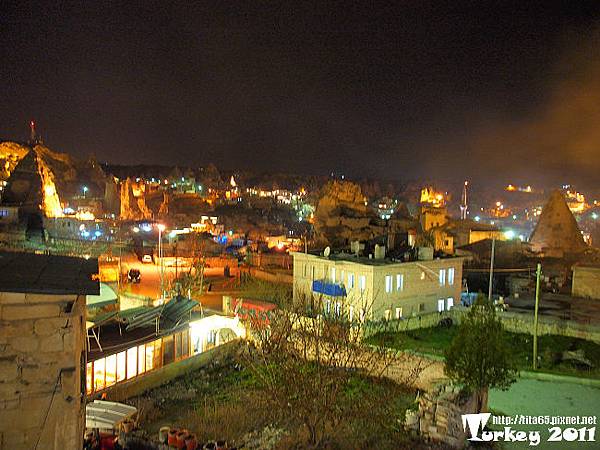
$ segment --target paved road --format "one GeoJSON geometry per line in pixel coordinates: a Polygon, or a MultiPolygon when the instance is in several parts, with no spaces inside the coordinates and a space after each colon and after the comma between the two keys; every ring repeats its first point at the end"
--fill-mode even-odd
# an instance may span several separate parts
{"type": "MultiPolygon", "coordinates": [[[[489,407],[508,415],[520,414],[537,416],[541,415],[596,416],[600,416],[600,389],[593,387],[576,384],[552,381],[541,381],[529,379],[520,379],[507,391],[490,391],[489,407]]],[[[600,426],[597,425],[596,442],[547,442],[546,440],[549,435],[548,429],[551,425],[531,426],[518,426],[519,429],[528,430],[537,430],[541,432],[542,442],[536,447],[530,447],[525,443],[505,444],[505,448],[510,449],[534,448],[547,449],[600,449],[600,426]]],[[[578,429],[584,425],[574,426],[578,429]]]]}
{"type": "MultiPolygon", "coordinates": [[[[123,285],[122,289],[133,294],[151,298],[160,298],[160,266],[152,263],[142,263],[134,257],[127,257],[122,260],[122,269],[125,274],[131,267],[140,270],[141,276],[141,282],[134,284],[127,283],[123,285]]],[[[222,294],[216,292],[204,294],[201,300],[203,305],[209,308],[220,310],[222,306],[222,294]]],[[[205,268],[205,279],[206,283],[217,283],[223,279],[223,268],[205,268]]],[[[176,271],[175,267],[165,267],[164,272],[165,280],[170,280],[174,278],[176,271]]],[[[189,268],[178,267],[179,274],[183,270],[189,270],[189,268]]]]}

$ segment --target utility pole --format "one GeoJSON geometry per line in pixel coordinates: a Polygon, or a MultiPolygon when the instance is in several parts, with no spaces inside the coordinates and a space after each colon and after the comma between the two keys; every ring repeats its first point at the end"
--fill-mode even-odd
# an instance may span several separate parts
{"type": "Polygon", "coordinates": [[[491,248],[490,269],[489,279],[488,300],[491,301],[492,299],[493,276],[494,261],[495,255],[495,236],[492,240],[491,248]]]}
{"type": "Polygon", "coordinates": [[[165,300],[164,299],[165,295],[164,294],[164,279],[163,260],[162,237],[162,233],[165,229],[165,227],[162,223],[157,225],[158,231],[158,243],[159,263],[160,287],[160,291],[161,299],[165,300]]]}
{"type": "Polygon", "coordinates": [[[539,299],[540,289],[541,267],[541,263],[537,263],[536,280],[535,306],[534,313],[534,325],[533,348],[533,370],[537,370],[537,359],[538,347],[537,343],[538,327],[538,315],[539,299]]]}

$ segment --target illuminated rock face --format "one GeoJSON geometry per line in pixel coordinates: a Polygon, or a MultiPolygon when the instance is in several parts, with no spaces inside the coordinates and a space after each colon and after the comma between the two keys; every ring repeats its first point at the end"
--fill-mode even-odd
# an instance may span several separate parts
{"type": "Polygon", "coordinates": [[[543,208],[538,222],[534,231],[531,236],[530,241],[533,250],[537,252],[542,252],[550,256],[562,256],[566,254],[578,253],[585,250],[586,246],[576,221],[560,191],[556,190],[552,193],[547,203],[543,208]]]}
{"type": "Polygon", "coordinates": [[[145,202],[144,193],[140,191],[140,196],[136,197],[134,194],[134,183],[129,177],[120,185],[120,218],[124,220],[130,220],[149,219],[152,217],[152,213],[148,208],[145,202]]]}
{"type": "Polygon", "coordinates": [[[383,228],[376,223],[376,217],[368,210],[365,198],[359,186],[349,181],[330,181],[324,188],[316,208],[315,217],[315,227],[316,237],[321,243],[336,246],[343,245],[353,240],[367,240],[382,234],[383,228]]]}
{"type": "Polygon", "coordinates": [[[62,208],[56,186],[54,175],[43,159],[36,150],[29,150],[13,169],[9,178],[7,186],[3,195],[2,203],[21,207],[25,213],[38,213],[41,211],[47,217],[58,217],[62,216],[62,208]]]}
{"type": "Polygon", "coordinates": [[[38,156],[38,168],[43,188],[43,199],[42,206],[45,216],[51,218],[59,217],[63,216],[63,208],[60,201],[53,174],[46,163],[38,156]]]}

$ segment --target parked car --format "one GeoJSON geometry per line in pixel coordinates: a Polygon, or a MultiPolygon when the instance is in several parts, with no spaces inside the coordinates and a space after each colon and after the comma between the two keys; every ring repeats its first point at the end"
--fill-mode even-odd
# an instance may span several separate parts
{"type": "Polygon", "coordinates": [[[152,263],[153,261],[152,255],[148,254],[144,254],[142,258],[142,263],[152,263]]]}
{"type": "Polygon", "coordinates": [[[127,275],[129,282],[134,283],[139,283],[141,280],[141,273],[139,269],[135,269],[133,268],[129,270],[127,275]]]}

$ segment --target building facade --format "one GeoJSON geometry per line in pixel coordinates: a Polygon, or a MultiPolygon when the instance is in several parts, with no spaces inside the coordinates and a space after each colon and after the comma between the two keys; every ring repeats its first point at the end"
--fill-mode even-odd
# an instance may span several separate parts
{"type": "Polygon", "coordinates": [[[98,271],[96,260],[9,252],[0,254],[0,450],[35,449],[74,450],[82,448],[85,422],[85,320],[86,294],[99,294],[98,282],[91,279],[98,271]]]}
{"type": "Polygon", "coordinates": [[[593,299],[600,299],[600,266],[596,265],[575,265],[573,268],[572,295],[576,297],[581,297],[593,299]]]}
{"type": "Polygon", "coordinates": [[[450,258],[403,262],[398,262],[387,259],[369,259],[347,254],[327,257],[306,253],[293,253],[294,261],[294,274],[293,293],[295,301],[305,296],[322,297],[325,313],[345,314],[349,320],[363,320],[400,319],[424,313],[448,310],[460,301],[463,258],[450,258]]]}

